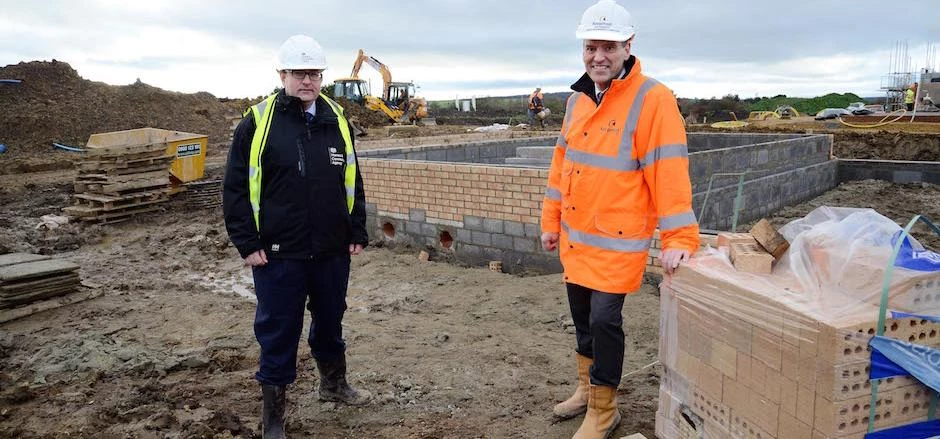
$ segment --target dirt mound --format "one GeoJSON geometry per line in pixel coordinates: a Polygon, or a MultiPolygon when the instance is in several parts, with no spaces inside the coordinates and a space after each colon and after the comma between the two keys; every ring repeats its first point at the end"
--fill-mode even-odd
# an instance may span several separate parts
{"type": "Polygon", "coordinates": [[[841,158],[893,160],[940,161],[940,138],[937,134],[905,133],[880,131],[872,133],[861,133],[845,132],[836,134],[834,138],[834,155],[841,158]]]}
{"type": "Polygon", "coordinates": [[[49,154],[52,142],[81,147],[92,133],[151,127],[190,132],[208,135],[210,144],[228,141],[231,117],[237,116],[248,104],[247,100],[219,99],[206,92],[187,94],[168,91],[139,82],[124,86],[113,86],[84,79],[67,63],[54,60],[50,62],[38,61],[21,63],[0,68],[0,78],[21,79],[22,83],[16,85],[0,84],[0,105],[4,110],[5,117],[0,120],[0,143],[5,143],[9,149],[4,156],[18,158],[49,154]]]}

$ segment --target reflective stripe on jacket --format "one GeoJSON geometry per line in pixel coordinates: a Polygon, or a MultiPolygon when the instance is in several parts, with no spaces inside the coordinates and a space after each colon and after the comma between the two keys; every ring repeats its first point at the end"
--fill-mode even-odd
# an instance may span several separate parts
{"type": "MultiPolygon", "coordinates": [[[[275,93],[256,105],[252,106],[249,110],[253,116],[256,128],[252,139],[249,157],[248,179],[249,187],[249,198],[254,217],[256,228],[260,230],[260,218],[262,172],[261,157],[264,151],[274,113],[273,109],[277,94],[275,93]]],[[[352,213],[355,198],[357,163],[348,123],[341,106],[321,93],[320,95],[329,105],[339,120],[338,124],[345,146],[346,164],[344,170],[344,184],[346,192],[346,200],[348,211],[352,213]]]]}
{"type": "Polygon", "coordinates": [[[905,104],[910,104],[914,103],[915,97],[915,92],[911,89],[907,89],[905,93],[905,104]]]}
{"type": "MultiPolygon", "coordinates": [[[[656,81],[642,75],[638,59],[625,78],[612,81],[599,107],[593,98],[593,84],[587,79],[591,90],[573,93],[569,98],[562,130],[555,147],[541,218],[543,232],[560,232],[559,248],[566,281],[604,292],[625,294],[637,291],[641,283],[654,230],[659,226],[663,249],[684,249],[693,252],[699,247],[699,228],[692,209],[687,146],[683,121],[671,91],[656,81]]],[[[585,83],[586,75],[573,88],[585,83]]]]}

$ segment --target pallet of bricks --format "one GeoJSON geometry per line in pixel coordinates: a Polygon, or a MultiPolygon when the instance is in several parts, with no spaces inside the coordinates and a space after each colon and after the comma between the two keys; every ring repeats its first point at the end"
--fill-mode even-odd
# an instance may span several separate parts
{"type": "Polygon", "coordinates": [[[151,143],[153,144],[118,146],[87,149],[82,158],[77,161],[76,166],[78,173],[74,183],[73,205],[63,209],[67,214],[80,220],[104,224],[114,223],[126,220],[134,215],[160,210],[160,204],[169,200],[169,179],[168,166],[176,157],[167,154],[167,143],[151,143]]]}
{"type": "MultiPolygon", "coordinates": [[[[816,210],[805,218],[785,226],[780,232],[790,240],[789,249],[773,258],[748,234],[719,234],[719,250],[707,249],[679,268],[662,290],[660,360],[664,366],[656,418],[656,434],[661,439],[684,438],[808,439],[864,438],[868,431],[872,392],[869,374],[872,353],[868,343],[877,330],[883,279],[892,254],[891,237],[900,227],[871,210],[847,209],[822,220],[816,210]]],[[[940,316],[940,271],[920,271],[895,265],[889,289],[888,308],[917,316],[886,319],[884,336],[933,348],[940,346],[940,322],[921,316],[940,316]]],[[[909,375],[880,379],[874,414],[874,431],[926,421],[935,392],[909,375]]]]}
{"type": "Polygon", "coordinates": [[[22,317],[40,311],[53,308],[89,298],[92,294],[86,291],[79,291],[81,280],[78,272],[79,266],[71,262],[42,255],[19,253],[0,254],[0,323],[22,317]]]}

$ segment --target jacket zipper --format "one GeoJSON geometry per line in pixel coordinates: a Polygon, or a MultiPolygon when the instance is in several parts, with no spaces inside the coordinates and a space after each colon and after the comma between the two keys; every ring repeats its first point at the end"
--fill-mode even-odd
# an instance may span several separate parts
{"type": "Polygon", "coordinates": [[[304,154],[302,141],[301,139],[297,139],[296,143],[299,157],[298,162],[298,170],[303,178],[306,176],[305,161],[305,154],[304,154]]]}

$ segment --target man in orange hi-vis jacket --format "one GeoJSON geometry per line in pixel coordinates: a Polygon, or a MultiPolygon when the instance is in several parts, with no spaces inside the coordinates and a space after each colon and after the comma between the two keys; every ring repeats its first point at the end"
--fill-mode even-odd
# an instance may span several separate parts
{"type": "Polygon", "coordinates": [[[674,95],[667,87],[642,74],[640,61],[630,53],[635,29],[629,12],[612,0],[601,0],[585,11],[575,36],[583,41],[583,57],[586,73],[571,87],[575,92],[569,97],[562,129],[555,148],[541,218],[543,248],[550,251],[559,248],[571,311],[576,330],[579,385],[572,397],[554,407],[554,415],[565,419],[588,412],[575,438],[607,438],[621,421],[615,398],[622,373],[624,342],[621,312],[626,294],[639,291],[654,230],[659,227],[662,246],[661,262],[668,275],[699,246],[699,228],[692,209],[686,134],[674,95]]]}

